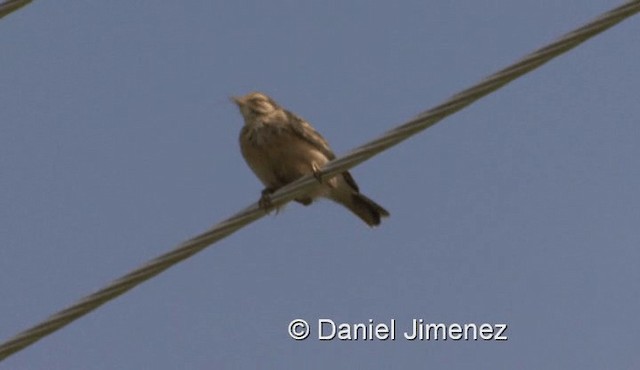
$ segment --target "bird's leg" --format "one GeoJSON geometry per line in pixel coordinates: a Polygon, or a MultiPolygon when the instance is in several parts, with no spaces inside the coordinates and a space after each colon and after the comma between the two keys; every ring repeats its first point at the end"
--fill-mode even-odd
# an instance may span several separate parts
{"type": "Polygon", "coordinates": [[[273,206],[271,202],[271,198],[270,195],[276,190],[272,188],[264,188],[261,193],[261,197],[258,203],[260,207],[268,213],[273,206]]]}
{"type": "Polygon", "coordinates": [[[335,177],[325,180],[325,175],[320,168],[316,163],[312,163],[312,172],[317,181],[321,184],[326,185],[331,188],[335,188],[337,186],[337,182],[335,181],[335,177]]]}
{"type": "Polygon", "coordinates": [[[312,171],[314,176],[317,180],[318,182],[322,184],[323,182],[323,174],[321,170],[315,162],[313,162],[312,165],[312,171]]]}

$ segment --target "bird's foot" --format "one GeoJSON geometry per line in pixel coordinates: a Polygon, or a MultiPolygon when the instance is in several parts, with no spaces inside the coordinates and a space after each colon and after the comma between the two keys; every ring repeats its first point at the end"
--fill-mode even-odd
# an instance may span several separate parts
{"type": "Polygon", "coordinates": [[[271,188],[264,188],[261,193],[261,197],[258,203],[260,208],[261,208],[267,213],[269,213],[273,207],[273,205],[271,201],[271,195],[275,190],[271,188]]]}
{"type": "Polygon", "coordinates": [[[323,182],[323,174],[321,170],[317,165],[316,163],[312,163],[312,172],[317,181],[322,184],[323,182]]]}

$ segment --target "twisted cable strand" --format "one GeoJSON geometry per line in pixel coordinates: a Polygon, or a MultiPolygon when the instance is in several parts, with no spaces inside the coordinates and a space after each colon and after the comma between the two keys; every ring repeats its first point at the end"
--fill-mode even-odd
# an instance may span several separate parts
{"type": "Polygon", "coordinates": [[[31,3],[32,0],[7,0],[7,1],[0,3],[0,18],[2,18],[7,15],[17,10],[30,3],[31,3]]]}

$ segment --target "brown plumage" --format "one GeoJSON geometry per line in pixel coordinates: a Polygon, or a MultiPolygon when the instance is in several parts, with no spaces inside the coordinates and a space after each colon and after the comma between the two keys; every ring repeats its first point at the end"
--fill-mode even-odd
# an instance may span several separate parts
{"type": "MultiPolygon", "coordinates": [[[[240,145],[243,156],[249,166],[265,186],[264,195],[272,192],[304,175],[314,173],[335,157],[326,140],[306,121],[281,107],[264,93],[254,92],[245,96],[232,98],[239,108],[245,122],[240,134],[240,145]]],[[[346,207],[370,226],[379,225],[382,217],[386,217],[390,214],[382,207],[359,192],[359,188],[349,172],[344,172],[324,182],[310,193],[295,200],[305,205],[310,205],[315,197],[326,197],[346,207]]]]}

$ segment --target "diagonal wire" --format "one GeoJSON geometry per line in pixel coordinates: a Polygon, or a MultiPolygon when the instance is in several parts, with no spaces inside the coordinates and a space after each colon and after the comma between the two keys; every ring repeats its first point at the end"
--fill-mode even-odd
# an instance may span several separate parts
{"type": "MultiPolygon", "coordinates": [[[[468,105],[585,41],[640,11],[640,0],[633,0],[603,14],[591,22],[565,35],[558,40],[526,56],[514,64],[490,76],[479,83],[455,95],[443,103],[423,113],[406,123],[389,131],[382,136],[355,149],[346,155],[329,162],[322,170],[322,176],[328,178],[349,169],[388,148],[397,144],[433,125],[445,117],[462,109],[468,105]]],[[[0,345],[0,361],[86,314],[181,261],[199,252],[208,246],[265,215],[264,211],[256,203],[216,225],[207,231],[183,243],[174,249],[150,261],[69,307],[54,314],[42,322],[18,334],[0,345]]],[[[275,192],[271,198],[273,206],[279,206],[307,192],[318,183],[313,175],[307,175],[275,192]]]]}
{"type": "Polygon", "coordinates": [[[0,18],[2,18],[7,15],[15,11],[32,2],[32,0],[7,0],[7,1],[0,3],[0,18]]]}

